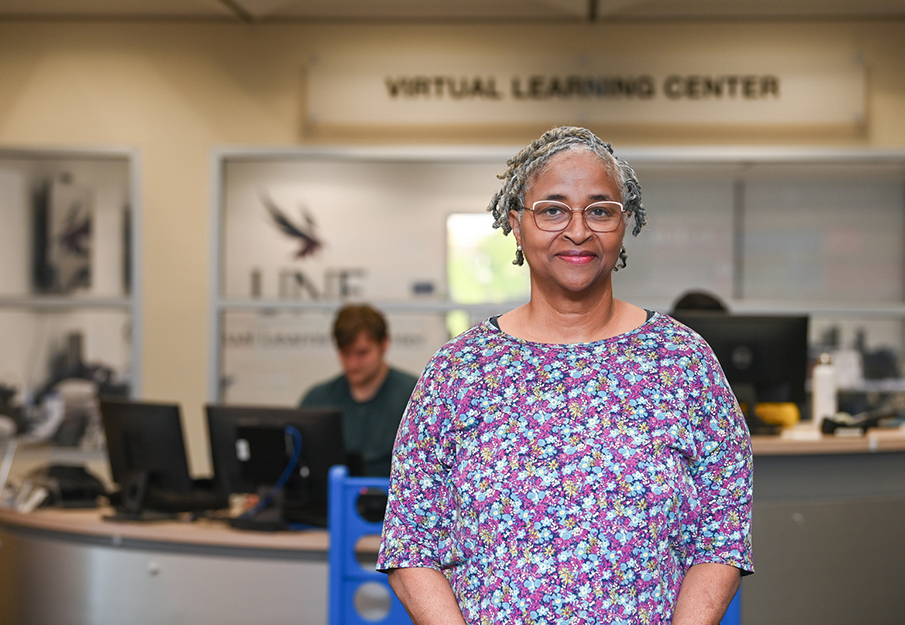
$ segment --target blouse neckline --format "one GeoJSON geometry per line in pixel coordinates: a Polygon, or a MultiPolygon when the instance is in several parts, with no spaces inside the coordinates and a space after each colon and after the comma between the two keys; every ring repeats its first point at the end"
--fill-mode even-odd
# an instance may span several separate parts
{"type": "Polygon", "coordinates": [[[594,346],[607,343],[614,342],[633,335],[641,330],[660,314],[651,310],[645,309],[646,315],[645,322],[636,328],[624,333],[595,341],[576,343],[543,343],[520,338],[512,335],[502,330],[499,324],[499,317],[502,315],[493,315],[483,323],[490,325],[497,333],[506,338],[527,345],[532,345],[545,348],[565,348],[587,346],[594,346]]]}

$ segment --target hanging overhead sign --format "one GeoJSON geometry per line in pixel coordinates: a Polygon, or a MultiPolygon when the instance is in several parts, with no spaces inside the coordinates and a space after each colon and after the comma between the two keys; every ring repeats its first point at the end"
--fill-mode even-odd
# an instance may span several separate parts
{"type": "Polygon", "coordinates": [[[525,58],[480,60],[437,58],[414,55],[406,58],[312,59],[308,68],[307,122],[315,125],[444,125],[553,123],[565,120],[586,123],[748,125],[842,125],[862,124],[865,116],[866,74],[863,64],[853,57],[808,59],[681,58],[676,60],[658,59],[525,58]]]}

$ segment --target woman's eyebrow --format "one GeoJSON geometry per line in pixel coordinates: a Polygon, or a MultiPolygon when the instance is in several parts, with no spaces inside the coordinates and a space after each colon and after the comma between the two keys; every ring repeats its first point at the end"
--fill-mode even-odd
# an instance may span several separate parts
{"type": "MultiPolygon", "coordinates": [[[[595,194],[591,194],[587,197],[594,201],[609,201],[613,199],[609,193],[597,193],[595,194]]],[[[560,193],[552,193],[545,196],[544,199],[565,202],[567,199],[567,195],[560,193]]]]}

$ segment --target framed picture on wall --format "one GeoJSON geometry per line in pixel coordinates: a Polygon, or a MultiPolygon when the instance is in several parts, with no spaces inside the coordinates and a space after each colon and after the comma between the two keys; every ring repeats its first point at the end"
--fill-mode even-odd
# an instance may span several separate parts
{"type": "Polygon", "coordinates": [[[90,189],[73,183],[68,176],[60,176],[47,182],[34,196],[34,288],[39,293],[69,293],[90,288],[92,279],[93,220],[90,189]]]}

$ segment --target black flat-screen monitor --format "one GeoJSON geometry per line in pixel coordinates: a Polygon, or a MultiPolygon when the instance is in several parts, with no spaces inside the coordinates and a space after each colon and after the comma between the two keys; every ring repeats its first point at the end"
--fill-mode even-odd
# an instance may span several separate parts
{"type": "MultiPolygon", "coordinates": [[[[763,402],[793,402],[802,407],[806,401],[806,382],[808,359],[808,316],[740,315],[698,312],[676,312],[673,317],[699,333],[713,349],[739,402],[751,407],[763,402]]],[[[750,408],[746,413],[750,427],[752,423],[750,408]]]]}
{"type": "MultiPolygon", "coordinates": [[[[301,448],[297,465],[282,490],[278,523],[282,522],[325,527],[327,520],[328,478],[330,468],[345,462],[341,411],[333,408],[292,408],[256,406],[207,405],[206,410],[210,437],[211,457],[214,470],[214,481],[221,493],[264,493],[273,486],[280,471],[291,459],[293,448],[292,436],[284,431],[287,426],[293,426],[301,436],[301,448]]],[[[250,519],[248,525],[253,527],[254,521],[250,519]]]]}
{"type": "Polygon", "coordinates": [[[100,407],[112,479],[121,488],[115,503],[123,515],[134,515],[137,520],[143,513],[155,511],[169,513],[218,509],[226,506],[228,500],[210,490],[204,490],[191,478],[186,455],[179,408],[178,404],[101,400],[100,407]]]}

